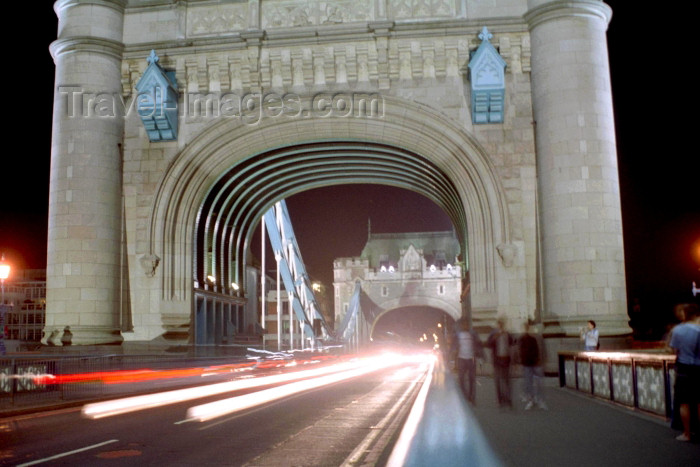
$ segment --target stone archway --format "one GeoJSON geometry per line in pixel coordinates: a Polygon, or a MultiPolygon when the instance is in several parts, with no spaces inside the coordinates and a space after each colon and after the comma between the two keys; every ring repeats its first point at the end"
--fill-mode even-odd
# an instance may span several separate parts
{"type": "MultiPolygon", "coordinates": [[[[297,154],[299,161],[310,145],[327,144],[331,152],[334,145],[345,143],[356,145],[356,153],[364,154],[367,163],[380,147],[425,164],[441,174],[440,182],[448,184],[446,191],[420,185],[420,181],[403,179],[400,186],[420,192],[429,197],[446,210],[454,222],[466,254],[472,301],[479,303],[489,303],[492,309],[498,307],[497,282],[497,245],[510,243],[509,219],[504,191],[489,159],[478,143],[457,124],[432,108],[397,98],[383,97],[383,115],[376,117],[334,117],[264,118],[256,125],[246,125],[237,120],[223,120],[207,128],[173,160],[162,179],[155,198],[149,229],[149,251],[144,255],[159,257],[162,261],[158,274],[162,288],[161,300],[182,303],[170,320],[189,323],[195,272],[196,225],[200,222],[205,201],[225,173],[253,156],[277,153],[281,150],[297,154]]],[[[257,217],[277,199],[312,187],[344,182],[341,176],[315,182],[313,171],[302,175],[296,184],[280,185],[276,193],[268,198],[259,199],[255,207],[257,217]]],[[[370,168],[361,176],[368,180],[380,170],[370,168]]],[[[269,187],[276,187],[274,179],[269,187]]]]}
{"type": "Polygon", "coordinates": [[[372,341],[392,340],[394,339],[386,339],[386,333],[387,329],[391,329],[392,335],[398,336],[398,342],[405,342],[399,333],[397,328],[412,328],[422,334],[430,328],[434,332],[436,331],[440,333],[444,344],[448,340],[448,336],[454,331],[454,325],[460,319],[455,317],[447,310],[440,307],[440,303],[436,306],[425,304],[418,304],[414,305],[404,305],[393,308],[387,308],[377,315],[371,324],[369,334],[372,341]],[[410,319],[395,319],[396,315],[407,316],[410,319]]]}
{"type": "Polygon", "coordinates": [[[382,310],[376,317],[375,321],[388,312],[401,308],[412,307],[424,307],[442,310],[446,314],[456,321],[461,318],[461,309],[459,309],[458,305],[447,300],[442,300],[435,297],[419,297],[408,301],[404,298],[392,300],[376,303],[376,306],[382,310]]]}

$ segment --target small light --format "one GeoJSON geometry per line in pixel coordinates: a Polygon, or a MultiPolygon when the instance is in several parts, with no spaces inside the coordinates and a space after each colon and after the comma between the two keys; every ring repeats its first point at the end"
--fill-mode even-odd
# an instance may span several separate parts
{"type": "Polygon", "coordinates": [[[208,275],[207,278],[208,281],[212,283],[215,283],[216,281],[216,277],[212,275],[208,275]]]}
{"type": "Polygon", "coordinates": [[[430,267],[430,271],[433,272],[437,271],[436,270],[436,267],[433,263],[430,267]]]}
{"type": "Polygon", "coordinates": [[[233,282],[232,281],[231,285],[234,291],[238,291],[240,288],[237,283],[233,282]]]}

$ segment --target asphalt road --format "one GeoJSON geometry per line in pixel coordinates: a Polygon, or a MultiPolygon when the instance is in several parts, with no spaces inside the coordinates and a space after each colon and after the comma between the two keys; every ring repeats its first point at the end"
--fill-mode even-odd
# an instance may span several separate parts
{"type": "Polygon", "coordinates": [[[407,397],[403,405],[409,407],[424,369],[416,365],[403,368],[391,368],[305,392],[257,407],[204,422],[186,421],[188,408],[202,403],[243,394],[241,392],[154,408],[94,420],[83,418],[78,408],[0,419],[0,465],[254,465],[341,465],[357,447],[372,438],[371,448],[381,452],[393,439],[390,432],[401,423],[386,424],[386,416],[402,397],[407,397]],[[384,437],[378,436],[374,427],[386,425],[384,437]]]}

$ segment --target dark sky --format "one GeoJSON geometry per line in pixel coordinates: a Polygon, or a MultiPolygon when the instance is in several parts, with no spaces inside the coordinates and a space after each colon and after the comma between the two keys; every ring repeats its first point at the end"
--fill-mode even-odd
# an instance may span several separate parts
{"type": "MultiPolygon", "coordinates": [[[[683,39],[692,28],[684,28],[683,20],[660,8],[644,8],[637,2],[610,0],[614,13],[608,33],[620,170],[628,296],[640,298],[647,313],[665,317],[674,302],[693,299],[690,290],[692,280],[700,282],[700,253],[693,259],[691,249],[694,242],[700,242],[700,199],[698,195],[700,159],[697,155],[692,103],[696,94],[694,77],[689,71],[693,41],[683,39]]],[[[46,261],[46,237],[52,100],[54,73],[48,46],[56,35],[55,17],[50,1],[33,4],[34,23],[9,52],[10,70],[4,80],[9,117],[5,119],[7,143],[2,159],[3,200],[0,207],[0,248],[17,267],[44,268],[46,261]]],[[[329,277],[333,257],[356,255],[366,239],[368,217],[375,232],[449,229],[444,216],[431,210],[432,203],[412,193],[402,195],[395,189],[344,187],[308,192],[288,200],[304,257],[312,275],[329,277]]],[[[8,18],[26,17],[27,3],[10,2],[8,18]]]]}

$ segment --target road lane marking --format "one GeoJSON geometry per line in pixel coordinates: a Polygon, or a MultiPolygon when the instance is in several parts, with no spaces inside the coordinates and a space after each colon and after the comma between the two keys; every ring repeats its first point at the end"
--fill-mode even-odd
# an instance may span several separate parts
{"type": "Polygon", "coordinates": [[[71,451],[59,454],[49,457],[33,461],[26,463],[20,464],[16,467],[23,467],[30,466],[50,461],[71,455],[93,449],[109,444],[116,442],[119,440],[113,439],[100,443],[71,451]]]}

